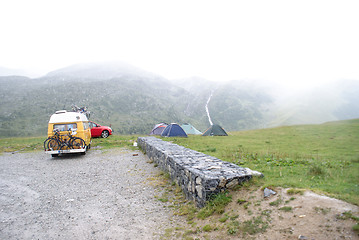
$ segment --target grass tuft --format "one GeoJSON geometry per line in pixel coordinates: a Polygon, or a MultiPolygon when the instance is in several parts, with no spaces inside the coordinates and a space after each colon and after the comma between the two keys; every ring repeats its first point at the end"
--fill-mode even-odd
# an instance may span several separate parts
{"type": "Polygon", "coordinates": [[[214,214],[221,214],[223,213],[226,206],[232,201],[232,196],[227,192],[223,192],[225,193],[219,193],[218,195],[214,196],[214,198],[207,203],[207,205],[198,212],[197,217],[200,219],[204,219],[214,214]]]}
{"type": "Polygon", "coordinates": [[[359,223],[356,223],[352,228],[354,232],[357,232],[355,233],[359,234],[359,223]]]}
{"type": "Polygon", "coordinates": [[[254,217],[251,219],[243,222],[241,229],[243,234],[248,233],[246,234],[253,235],[259,233],[265,232],[266,230],[269,226],[269,222],[266,220],[261,216],[256,216],[258,217],[254,217]]]}
{"type": "Polygon", "coordinates": [[[208,224],[206,225],[201,229],[205,232],[209,232],[213,230],[213,227],[211,225],[208,224]]]}
{"type": "Polygon", "coordinates": [[[279,206],[282,202],[282,198],[281,200],[280,198],[276,200],[269,203],[270,206],[279,206]]]}
{"type": "Polygon", "coordinates": [[[301,189],[291,188],[292,189],[288,189],[287,192],[288,195],[294,195],[298,194],[300,195],[304,195],[305,189],[301,189]]]}
{"type": "Polygon", "coordinates": [[[292,207],[290,206],[285,206],[281,208],[278,209],[285,212],[291,212],[292,211],[292,207]]]}
{"type": "Polygon", "coordinates": [[[308,175],[313,176],[320,176],[325,174],[326,173],[325,169],[321,166],[317,164],[315,164],[311,166],[310,167],[308,171],[308,175]]]}

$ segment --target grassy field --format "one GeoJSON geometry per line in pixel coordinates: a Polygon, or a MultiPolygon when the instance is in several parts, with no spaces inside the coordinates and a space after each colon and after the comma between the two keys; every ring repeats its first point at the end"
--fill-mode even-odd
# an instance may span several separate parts
{"type": "MultiPolygon", "coordinates": [[[[40,151],[44,150],[43,143],[47,137],[45,136],[41,136],[39,137],[15,138],[0,138],[0,153],[9,152],[19,152],[40,151]]],[[[105,149],[117,147],[132,147],[138,136],[136,135],[113,135],[106,139],[100,138],[93,138],[91,146],[94,147],[101,146],[101,148],[105,149]]]]}
{"type": "MultiPolygon", "coordinates": [[[[359,119],[334,122],[318,125],[305,125],[236,132],[231,132],[228,137],[213,137],[191,136],[187,138],[164,138],[164,139],[227,161],[262,172],[266,176],[254,183],[263,186],[275,186],[310,189],[340,199],[359,205],[359,119]]],[[[43,150],[43,141],[47,138],[43,136],[31,138],[0,138],[0,152],[7,152],[43,150]]],[[[131,147],[138,136],[133,135],[123,136],[113,135],[106,139],[93,139],[92,147],[100,146],[104,148],[123,147],[131,147]]]]}
{"type": "Polygon", "coordinates": [[[266,186],[277,186],[309,189],[359,205],[359,119],[333,122],[318,125],[305,125],[236,132],[231,132],[228,137],[213,137],[191,136],[187,138],[174,138],[166,139],[177,144],[199,151],[226,161],[230,162],[262,172],[266,176],[257,183],[266,186]]]}

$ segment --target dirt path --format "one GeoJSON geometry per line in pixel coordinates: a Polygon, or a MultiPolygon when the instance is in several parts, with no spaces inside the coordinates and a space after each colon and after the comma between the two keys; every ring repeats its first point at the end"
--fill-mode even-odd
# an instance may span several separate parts
{"type": "Polygon", "coordinates": [[[112,150],[105,152],[98,150],[90,150],[86,156],[72,156],[53,158],[43,152],[6,154],[0,155],[0,239],[158,239],[163,230],[171,225],[172,214],[161,202],[155,199],[156,189],[149,184],[147,180],[161,172],[152,166],[140,152],[135,152],[139,156],[134,156],[134,151],[118,150],[112,150]]]}

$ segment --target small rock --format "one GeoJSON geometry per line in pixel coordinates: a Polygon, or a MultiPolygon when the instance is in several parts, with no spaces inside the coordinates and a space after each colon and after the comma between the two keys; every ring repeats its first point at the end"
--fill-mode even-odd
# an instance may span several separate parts
{"type": "Polygon", "coordinates": [[[238,180],[235,179],[231,181],[226,184],[226,188],[231,189],[237,186],[238,186],[238,180]]]}
{"type": "Polygon", "coordinates": [[[248,172],[247,173],[253,176],[264,177],[263,173],[262,173],[258,171],[252,170],[248,168],[246,168],[244,169],[248,172]]]}
{"type": "Polygon", "coordinates": [[[300,235],[299,234],[298,239],[303,240],[307,240],[308,238],[302,235],[300,235]]]}
{"type": "Polygon", "coordinates": [[[265,188],[264,191],[264,197],[266,198],[272,195],[275,195],[276,193],[276,192],[268,188],[265,188]]]}

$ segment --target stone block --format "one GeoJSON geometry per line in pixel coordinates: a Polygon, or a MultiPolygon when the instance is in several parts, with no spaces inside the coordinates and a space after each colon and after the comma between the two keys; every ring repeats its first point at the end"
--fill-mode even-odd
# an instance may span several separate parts
{"type": "Polygon", "coordinates": [[[248,181],[252,178],[252,174],[260,175],[261,173],[245,168],[240,167],[236,165],[202,153],[153,137],[139,137],[137,141],[138,145],[146,155],[160,167],[164,171],[169,173],[172,180],[178,184],[184,192],[187,199],[195,201],[197,207],[204,207],[206,203],[212,196],[228,189],[236,186],[244,181],[248,181]]]}

